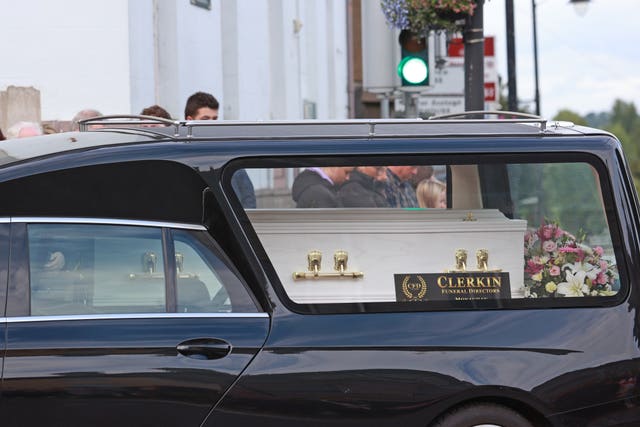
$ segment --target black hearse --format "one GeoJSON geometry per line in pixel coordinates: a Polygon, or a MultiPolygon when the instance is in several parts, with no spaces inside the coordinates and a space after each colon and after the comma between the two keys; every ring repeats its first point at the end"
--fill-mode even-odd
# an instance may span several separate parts
{"type": "Polygon", "coordinates": [[[604,131],[514,114],[510,119],[463,119],[264,122],[175,122],[147,117],[103,117],[85,121],[80,132],[0,142],[0,298],[2,306],[0,417],[3,425],[320,426],[608,426],[640,424],[638,315],[639,231],[637,198],[618,140],[604,131]],[[438,187],[439,205],[429,205],[426,187],[438,187]]]}

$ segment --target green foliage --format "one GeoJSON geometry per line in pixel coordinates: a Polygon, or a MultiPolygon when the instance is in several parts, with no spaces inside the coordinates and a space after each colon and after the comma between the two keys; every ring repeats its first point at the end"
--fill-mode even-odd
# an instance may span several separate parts
{"type": "Polygon", "coordinates": [[[579,230],[589,236],[599,236],[607,229],[602,203],[599,197],[600,192],[595,179],[595,174],[592,168],[584,163],[548,163],[546,164],[532,164],[510,165],[509,172],[512,192],[518,217],[525,219],[530,226],[536,226],[541,224],[546,220],[551,220],[556,222],[566,229],[577,235],[579,230]]]}
{"type": "Polygon", "coordinates": [[[416,34],[424,34],[430,30],[446,30],[454,32],[461,30],[457,21],[463,20],[468,15],[472,15],[476,6],[475,0],[381,0],[380,5],[387,22],[390,26],[402,30],[409,30],[416,34]]]}
{"type": "Polygon", "coordinates": [[[566,121],[571,122],[577,125],[587,126],[587,120],[582,117],[578,114],[574,112],[567,109],[564,109],[559,111],[553,119],[553,120],[558,121],[566,121]]]}
{"type": "Polygon", "coordinates": [[[560,110],[553,120],[570,121],[580,125],[586,125],[603,129],[612,133],[621,141],[626,158],[629,164],[634,181],[637,190],[640,189],[640,117],[636,108],[633,102],[627,102],[620,100],[616,100],[610,112],[589,113],[584,117],[570,110],[560,110]]]}

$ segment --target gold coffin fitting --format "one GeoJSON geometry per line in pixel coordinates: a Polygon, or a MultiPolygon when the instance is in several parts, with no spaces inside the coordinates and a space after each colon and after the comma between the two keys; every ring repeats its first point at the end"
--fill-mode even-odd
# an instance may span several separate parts
{"type": "Polygon", "coordinates": [[[307,255],[308,267],[308,271],[304,272],[294,272],[293,275],[294,280],[309,279],[332,278],[349,278],[356,279],[361,278],[365,275],[363,272],[347,271],[348,253],[342,250],[339,250],[334,253],[334,271],[330,272],[321,272],[322,253],[316,250],[312,250],[307,255]]]}
{"type": "Polygon", "coordinates": [[[445,270],[445,273],[463,273],[467,272],[471,273],[482,272],[501,272],[501,269],[489,269],[489,251],[486,249],[478,249],[476,252],[477,270],[467,270],[467,249],[455,249],[455,266],[453,269],[445,270]]]}

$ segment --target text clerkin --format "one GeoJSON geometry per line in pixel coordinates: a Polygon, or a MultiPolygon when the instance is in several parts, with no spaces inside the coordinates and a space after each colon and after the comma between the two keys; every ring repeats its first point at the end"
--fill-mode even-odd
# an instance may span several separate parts
{"type": "Polygon", "coordinates": [[[490,275],[480,276],[453,277],[444,275],[438,277],[437,284],[440,288],[469,288],[476,287],[499,288],[502,286],[502,277],[490,275]]]}

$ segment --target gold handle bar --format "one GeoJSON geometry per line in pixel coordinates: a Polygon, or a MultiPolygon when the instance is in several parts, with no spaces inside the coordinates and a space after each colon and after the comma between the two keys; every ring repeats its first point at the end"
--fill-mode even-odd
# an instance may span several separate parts
{"type": "Polygon", "coordinates": [[[355,279],[364,277],[364,272],[350,272],[346,271],[347,267],[348,255],[347,251],[339,250],[334,253],[334,268],[335,272],[320,272],[321,267],[322,255],[320,251],[312,250],[307,254],[308,268],[308,272],[294,272],[293,275],[294,280],[305,279],[336,278],[351,278],[355,279]]]}

